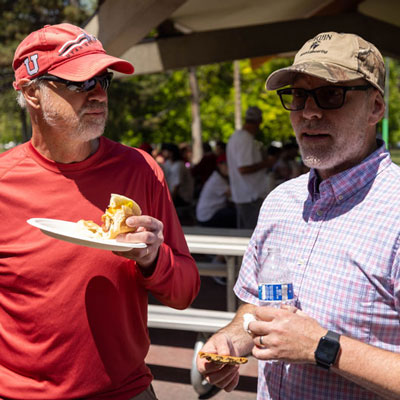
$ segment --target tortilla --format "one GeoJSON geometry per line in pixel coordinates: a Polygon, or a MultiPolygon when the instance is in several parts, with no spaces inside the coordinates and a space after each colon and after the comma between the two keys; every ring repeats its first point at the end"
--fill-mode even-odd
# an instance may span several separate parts
{"type": "Polygon", "coordinates": [[[102,225],[100,226],[90,220],[79,220],[77,223],[77,230],[81,233],[89,237],[93,238],[112,239],[116,238],[119,234],[124,233],[132,232],[136,231],[136,227],[133,228],[126,225],[126,219],[130,216],[137,215],[141,215],[141,210],[138,204],[130,198],[116,194],[111,194],[110,202],[102,218],[102,225]]]}
{"type": "Polygon", "coordinates": [[[248,358],[244,357],[239,357],[227,355],[220,355],[212,353],[204,352],[200,351],[199,354],[200,358],[206,358],[208,362],[213,362],[219,364],[226,364],[233,365],[244,364],[248,362],[248,358]]]}

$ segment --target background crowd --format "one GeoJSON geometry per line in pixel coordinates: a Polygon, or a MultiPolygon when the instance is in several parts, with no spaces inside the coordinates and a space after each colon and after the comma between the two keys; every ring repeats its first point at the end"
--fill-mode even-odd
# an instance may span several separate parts
{"type": "MultiPolygon", "coordinates": [[[[183,225],[198,225],[211,227],[232,228],[254,228],[255,221],[251,221],[249,226],[243,226],[238,218],[236,201],[232,197],[232,185],[238,184],[235,175],[229,172],[227,152],[228,142],[203,142],[203,155],[199,163],[193,163],[191,145],[187,143],[163,143],[159,145],[144,143],[139,147],[150,153],[163,169],[178,216],[183,225]]],[[[301,160],[296,142],[292,140],[285,143],[273,142],[267,147],[255,138],[262,119],[256,122],[253,143],[254,151],[258,153],[255,158],[260,164],[255,182],[257,190],[262,196],[258,199],[260,205],[268,193],[281,183],[298,176],[308,171],[301,160]]],[[[249,128],[252,121],[246,118],[256,110],[257,116],[261,118],[261,113],[257,107],[250,107],[245,117],[245,124],[242,132],[249,128]]],[[[249,181],[250,173],[242,174],[244,180],[249,181]]],[[[250,191],[239,189],[245,194],[250,191]]],[[[238,159],[238,153],[233,156],[238,159]]]]}

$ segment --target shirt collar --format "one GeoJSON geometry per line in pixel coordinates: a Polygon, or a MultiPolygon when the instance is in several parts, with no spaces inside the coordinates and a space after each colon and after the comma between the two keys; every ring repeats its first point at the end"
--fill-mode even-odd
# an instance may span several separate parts
{"type": "Polygon", "coordinates": [[[374,178],[383,170],[391,164],[391,159],[383,141],[377,138],[378,148],[358,165],[332,176],[325,180],[321,181],[315,169],[311,169],[309,177],[308,188],[312,201],[315,201],[321,197],[324,197],[332,193],[338,203],[352,196],[374,178]]]}

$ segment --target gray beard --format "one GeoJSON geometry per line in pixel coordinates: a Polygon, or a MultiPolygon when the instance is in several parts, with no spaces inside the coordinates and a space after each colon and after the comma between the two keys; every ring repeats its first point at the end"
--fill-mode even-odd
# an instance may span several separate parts
{"type": "Polygon", "coordinates": [[[107,118],[107,110],[105,105],[100,105],[105,109],[106,113],[104,118],[93,119],[92,117],[90,121],[84,119],[84,112],[94,107],[99,108],[98,102],[85,105],[79,112],[78,114],[62,115],[58,112],[56,107],[48,94],[48,88],[42,88],[42,115],[45,122],[51,127],[59,131],[63,131],[68,128],[68,137],[72,139],[79,140],[86,142],[97,138],[103,135],[107,118]]]}
{"type": "Polygon", "coordinates": [[[319,165],[320,167],[321,160],[318,158],[314,156],[311,155],[304,158],[303,157],[303,161],[304,165],[305,165],[310,168],[318,168],[319,165]]]}

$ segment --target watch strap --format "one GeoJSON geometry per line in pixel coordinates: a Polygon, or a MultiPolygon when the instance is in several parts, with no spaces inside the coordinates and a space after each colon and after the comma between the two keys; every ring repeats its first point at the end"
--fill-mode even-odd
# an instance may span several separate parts
{"type": "Polygon", "coordinates": [[[325,336],[325,337],[335,341],[339,342],[340,338],[340,334],[337,333],[333,331],[328,330],[328,331],[325,336]]]}

